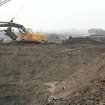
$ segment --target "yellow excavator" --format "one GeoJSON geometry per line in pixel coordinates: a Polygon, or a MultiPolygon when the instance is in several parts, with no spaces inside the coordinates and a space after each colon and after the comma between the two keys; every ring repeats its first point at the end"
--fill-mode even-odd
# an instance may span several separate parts
{"type": "MultiPolygon", "coordinates": [[[[6,28],[2,31],[5,31],[6,35],[8,36],[13,40],[17,42],[29,42],[40,43],[44,43],[48,41],[48,36],[46,35],[44,35],[40,33],[35,33],[31,32],[31,33],[22,25],[15,23],[13,21],[15,17],[13,18],[12,19],[10,22],[0,22],[0,28],[3,28],[1,27],[6,28]],[[20,34],[21,35],[16,35],[16,34],[13,30],[13,28],[15,28],[19,30],[20,34]]],[[[11,0],[0,0],[0,6],[1,6],[10,1],[11,0]]]]}
{"type": "Polygon", "coordinates": [[[7,28],[2,31],[5,31],[6,35],[8,36],[13,40],[17,42],[26,42],[27,43],[28,42],[33,43],[31,42],[36,43],[46,43],[48,40],[48,36],[46,35],[44,35],[40,33],[35,33],[31,32],[22,25],[15,23],[12,21],[8,22],[0,22],[0,27],[2,27],[7,28]],[[16,34],[13,29],[15,28],[18,29],[18,30],[20,34],[21,35],[16,35],[16,34]]]}

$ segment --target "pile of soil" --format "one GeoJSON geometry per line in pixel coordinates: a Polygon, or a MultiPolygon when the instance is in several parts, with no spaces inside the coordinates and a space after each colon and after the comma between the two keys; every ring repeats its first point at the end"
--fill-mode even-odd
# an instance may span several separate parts
{"type": "Polygon", "coordinates": [[[91,105],[104,104],[105,94],[105,46],[104,44],[92,43],[88,42],[83,44],[83,41],[81,45],[81,43],[70,44],[70,43],[62,44],[58,44],[36,45],[0,45],[0,105],[51,105],[85,105],[91,105]]]}

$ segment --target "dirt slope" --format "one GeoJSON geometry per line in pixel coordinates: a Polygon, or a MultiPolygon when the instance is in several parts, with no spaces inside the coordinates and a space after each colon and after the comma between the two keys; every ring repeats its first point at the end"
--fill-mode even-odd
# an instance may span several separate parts
{"type": "MultiPolygon", "coordinates": [[[[57,44],[41,45],[0,45],[0,105],[17,105],[15,104],[22,105],[40,105],[45,104],[66,105],[71,104],[69,105],[74,105],[74,103],[84,105],[90,99],[86,98],[83,104],[79,101],[83,100],[83,96],[87,95],[90,91],[94,91],[94,95],[97,92],[95,92],[98,88],[98,90],[102,96],[98,101],[100,103],[104,102],[103,101],[103,97],[105,96],[104,91],[105,86],[104,88],[103,82],[105,75],[105,49],[104,45],[100,44],[87,43],[85,44],[78,44],[74,43],[76,44],[65,44],[61,45],[57,44]],[[99,90],[103,85],[103,93],[99,90]],[[52,102],[52,95],[55,98],[52,102]],[[81,91],[85,91],[86,92],[81,92],[81,91]],[[51,101],[49,102],[50,97],[51,101]]],[[[92,102],[95,103],[96,101],[92,102]]],[[[90,105],[90,103],[87,104],[90,105]]],[[[92,94],[94,97],[93,93],[92,94]]]]}

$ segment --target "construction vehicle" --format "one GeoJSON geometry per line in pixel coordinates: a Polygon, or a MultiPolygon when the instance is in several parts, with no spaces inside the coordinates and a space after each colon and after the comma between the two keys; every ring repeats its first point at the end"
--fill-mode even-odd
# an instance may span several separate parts
{"type": "MultiPolygon", "coordinates": [[[[29,42],[40,43],[44,43],[48,41],[48,37],[49,36],[38,33],[35,33],[31,32],[31,33],[22,25],[15,23],[13,21],[15,17],[17,16],[21,9],[19,9],[19,10],[16,15],[16,16],[15,15],[13,19],[12,17],[12,20],[9,22],[0,22],[0,28],[2,28],[2,27],[7,29],[0,30],[3,31],[6,33],[7,37],[8,36],[13,40],[17,42],[29,42]],[[20,34],[21,35],[16,35],[16,34],[13,29],[14,28],[18,29],[18,30],[20,34]]],[[[12,0],[0,0],[0,6],[1,6],[10,1],[12,0]]]]}
{"type": "Polygon", "coordinates": [[[15,23],[12,21],[8,22],[0,22],[0,27],[7,28],[2,30],[3,31],[6,33],[7,37],[8,36],[13,40],[17,42],[27,42],[42,43],[46,43],[48,39],[48,37],[49,36],[38,33],[34,33],[31,31],[30,33],[28,29],[27,29],[22,25],[15,23]],[[18,29],[18,30],[20,34],[21,35],[16,35],[16,34],[13,29],[14,28],[18,29]]]}

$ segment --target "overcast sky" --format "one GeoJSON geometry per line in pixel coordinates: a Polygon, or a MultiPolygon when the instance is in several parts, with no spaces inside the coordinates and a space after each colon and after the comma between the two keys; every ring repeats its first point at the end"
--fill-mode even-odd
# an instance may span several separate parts
{"type": "Polygon", "coordinates": [[[0,17],[0,21],[8,21],[14,17],[15,15],[15,22],[17,22],[29,27],[34,28],[32,29],[41,31],[54,30],[62,30],[75,28],[79,29],[94,28],[105,28],[105,0],[11,0],[11,1],[4,5],[0,7],[0,13],[1,13],[0,17]]]}

